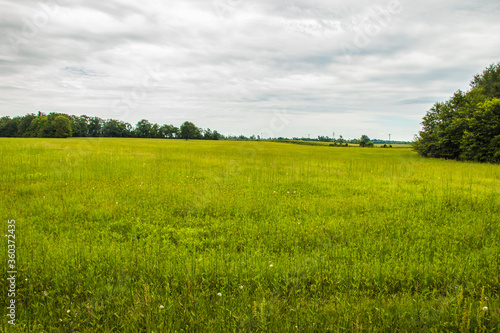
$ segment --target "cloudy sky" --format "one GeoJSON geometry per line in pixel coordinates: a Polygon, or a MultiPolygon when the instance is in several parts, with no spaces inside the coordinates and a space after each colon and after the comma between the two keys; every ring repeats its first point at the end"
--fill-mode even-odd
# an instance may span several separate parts
{"type": "Polygon", "coordinates": [[[265,137],[334,135],[354,138],[366,134],[373,138],[387,138],[390,133],[393,140],[411,140],[420,129],[420,120],[433,103],[445,100],[458,89],[467,90],[471,78],[490,64],[500,61],[500,2],[496,0],[454,1],[422,1],[390,0],[376,1],[288,0],[148,0],[144,1],[84,0],[0,0],[0,116],[12,116],[41,111],[119,119],[134,124],[144,118],[157,123],[179,125],[188,119],[200,127],[215,129],[224,134],[261,134],[265,137]]]}

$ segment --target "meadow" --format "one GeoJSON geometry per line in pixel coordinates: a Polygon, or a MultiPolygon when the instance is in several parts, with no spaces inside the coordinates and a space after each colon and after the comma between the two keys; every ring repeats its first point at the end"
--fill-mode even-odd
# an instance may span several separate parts
{"type": "Polygon", "coordinates": [[[131,139],[1,139],[0,204],[3,233],[7,233],[9,220],[16,220],[16,326],[7,323],[7,237],[2,242],[2,332],[359,332],[500,332],[500,165],[421,158],[409,148],[394,149],[308,146],[268,142],[131,139]]]}

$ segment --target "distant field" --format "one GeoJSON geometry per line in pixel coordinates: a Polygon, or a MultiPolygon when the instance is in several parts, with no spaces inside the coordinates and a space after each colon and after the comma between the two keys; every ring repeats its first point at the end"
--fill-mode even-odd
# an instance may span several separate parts
{"type": "MultiPolygon", "coordinates": [[[[277,140],[272,142],[283,143],[288,143],[304,145],[317,146],[329,146],[335,144],[331,142],[313,141],[291,140],[277,140]]],[[[411,148],[411,143],[407,143],[409,144],[390,144],[393,148],[411,148]]],[[[348,143],[349,147],[359,147],[359,144],[356,144],[348,143]]],[[[374,144],[374,147],[379,148],[380,148],[385,145],[384,144],[374,144]]],[[[389,146],[389,144],[385,144],[388,146],[389,146]]]]}
{"type": "Polygon", "coordinates": [[[263,142],[197,141],[140,139],[0,139],[0,173],[2,232],[7,233],[7,220],[16,220],[16,327],[7,324],[7,237],[3,239],[2,331],[27,332],[322,332],[352,331],[415,332],[421,331],[500,332],[500,166],[421,158],[409,149],[322,147],[263,142]]]}

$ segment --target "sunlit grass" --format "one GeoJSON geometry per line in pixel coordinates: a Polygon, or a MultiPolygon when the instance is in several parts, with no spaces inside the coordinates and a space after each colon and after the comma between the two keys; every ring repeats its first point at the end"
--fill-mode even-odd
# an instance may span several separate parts
{"type": "MultiPolygon", "coordinates": [[[[5,231],[7,219],[16,219],[18,246],[18,331],[90,332],[247,331],[319,331],[499,331],[500,240],[499,213],[500,166],[420,158],[409,149],[371,149],[293,145],[284,143],[123,139],[0,139],[2,197],[0,204],[5,231]]],[[[6,275],[0,286],[6,290],[6,275]]],[[[3,319],[3,329],[12,329],[3,319]]],[[[6,251],[2,251],[2,262],[6,262],[6,251]]]]}

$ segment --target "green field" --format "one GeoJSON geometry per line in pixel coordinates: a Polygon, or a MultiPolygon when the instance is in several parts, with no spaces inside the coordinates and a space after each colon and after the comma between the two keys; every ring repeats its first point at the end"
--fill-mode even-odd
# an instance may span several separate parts
{"type": "Polygon", "coordinates": [[[0,139],[0,170],[2,235],[8,231],[8,220],[15,220],[16,250],[16,326],[8,325],[7,236],[2,243],[2,331],[15,332],[333,332],[341,331],[386,332],[450,331],[455,332],[500,332],[500,166],[422,158],[409,149],[323,147],[266,142],[200,141],[137,139],[0,139]]]}

